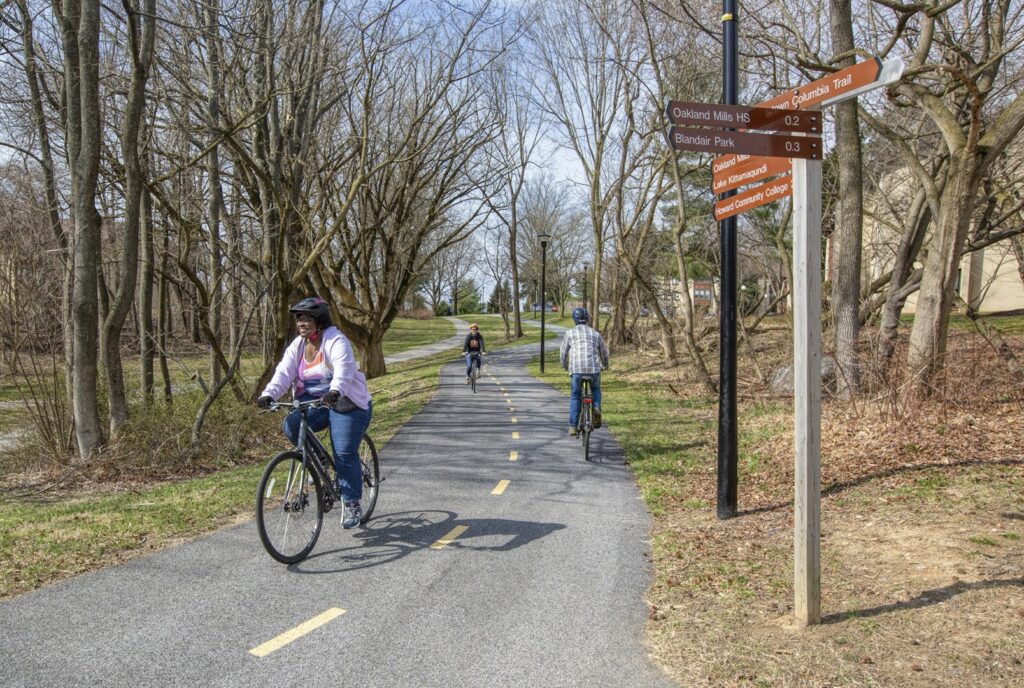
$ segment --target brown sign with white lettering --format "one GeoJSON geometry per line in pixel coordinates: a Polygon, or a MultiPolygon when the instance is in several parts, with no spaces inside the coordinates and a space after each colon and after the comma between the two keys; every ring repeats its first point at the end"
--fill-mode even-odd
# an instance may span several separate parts
{"type": "Polygon", "coordinates": [[[713,176],[712,191],[716,194],[720,194],[742,186],[787,172],[791,169],[791,161],[785,158],[765,157],[758,156],[749,158],[738,167],[713,176]]]}
{"type": "MultiPolygon", "coordinates": [[[[859,92],[879,79],[883,66],[877,57],[856,64],[795,89],[791,89],[776,97],[758,103],[755,107],[790,110],[803,109],[822,104],[827,104],[842,100],[843,96],[855,91],[859,92]]],[[[728,163],[734,156],[725,155],[715,159],[712,168],[728,163]]]]}
{"type": "Polygon", "coordinates": [[[752,188],[746,191],[716,202],[714,209],[715,219],[719,221],[736,214],[754,209],[763,205],[783,199],[792,194],[791,173],[783,176],[771,181],[752,188]]]}
{"type": "Polygon", "coordinates": [[[821,113],[814,111],[791,110],[679,101],[670,101],[666,109],[666,113],[673,124],[722,128],[767,130],[814,133],[821,133],[821,113]]]}
{"type": "Polygon", "coordinates": [[[750,133],[719,130],[673,127],[669,134],[670,143],[674,149],[702,152],[721,153],[727,152],[763,156],[811,159],[817,160],[821,158],[821,143],[818,137],[754,134],[750,133]]]}

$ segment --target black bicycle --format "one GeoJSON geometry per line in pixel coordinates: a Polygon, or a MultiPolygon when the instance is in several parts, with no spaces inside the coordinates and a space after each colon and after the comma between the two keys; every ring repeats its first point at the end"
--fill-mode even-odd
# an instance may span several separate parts
{"type": "Polygon", "coordinates": [[[577,437],[582,441],[585,461],[590,461],[590,435],[594,428],[594,423],[593,400],[591,390],[591,377],[584,375],[580,377],[581,391],[581,403],[579,416],[577,422],[576,429],[577,437]]]}
{"type": "Polygon", "coordinates": [[[471,388],[474,394],[477,390],[477,381],[481,375],[481,366],[482,362],[481,353],[477,352],[477,353],[470,354],[470,378],[471,388]]]}
{"type": "MultiPolygon", "coordinates": [[[[324,514],[342,501],[337,482],[333,458],[308,425],[308,410],[320,405],[319,399],[302,402],[296,400],[290,404],[271,404],[270,410],[295,409],[301,414],[298,449],[283,452],[273,457],[267,465],[260,481],[256,497],[257,524],[260,538],[268,553],[279,562],[292,565],[306,558],[315,546],[321,531],[324,514]]],[[[371,438],[364,433],[359,449],[363,486],[361,505],[363,512],[361,523],[365,524],[373,513],[381,481],[378,454],[371,438]]]]}

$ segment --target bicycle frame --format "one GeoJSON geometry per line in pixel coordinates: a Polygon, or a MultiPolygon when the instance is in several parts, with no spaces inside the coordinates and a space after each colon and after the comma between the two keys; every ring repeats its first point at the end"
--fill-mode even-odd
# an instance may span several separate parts
{"type": "Polygon", "coordinates": [[[303,456],[303,470],[311,470],[316,473],[324,489],[324,512],[329,512],[335,502],[340,502],[341,496],[336,481],[331,477],[326,466],[333,465],[333,460],[314,432],[308,426],[308,410],[319,405],[319,400],[303,402],[295,401],[291,404],[293,410],[298,410],[300,414],[300,425],[298,437],[298,449],[303,456]]]}

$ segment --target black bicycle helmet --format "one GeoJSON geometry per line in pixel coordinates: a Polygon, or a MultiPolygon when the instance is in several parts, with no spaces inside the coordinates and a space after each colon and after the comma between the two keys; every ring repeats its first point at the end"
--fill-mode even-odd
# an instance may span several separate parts
{"type": "Polygon", "coordinates": [[[589,320],[589,315],[586,309],[581,307],[576,307],[572,312],[572,319],[575,324],[578,325],[582,323],[587,323],[589,320]]]}
{"type": "Polygon", "coordinates": [[[322,332],[332,325],[329,306],[327,302],[323,299],[318,297],[308,297],[301,300],[289,308],[289,312],[295,315],[304,314],[312,316],[315,320],[318,331],[322,332]]]}

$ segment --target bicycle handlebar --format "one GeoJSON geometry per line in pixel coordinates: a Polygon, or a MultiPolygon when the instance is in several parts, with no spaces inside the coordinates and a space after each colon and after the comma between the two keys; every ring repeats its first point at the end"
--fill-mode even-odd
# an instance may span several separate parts
{"type": "Polygon", "coordinates": [[[295,410],[312,408],[324,406],[322,399],[318,398],[305,401],[294,400],[290,402],[272,402],[265,410],[270,412],[285,409],[295,410]]]}

